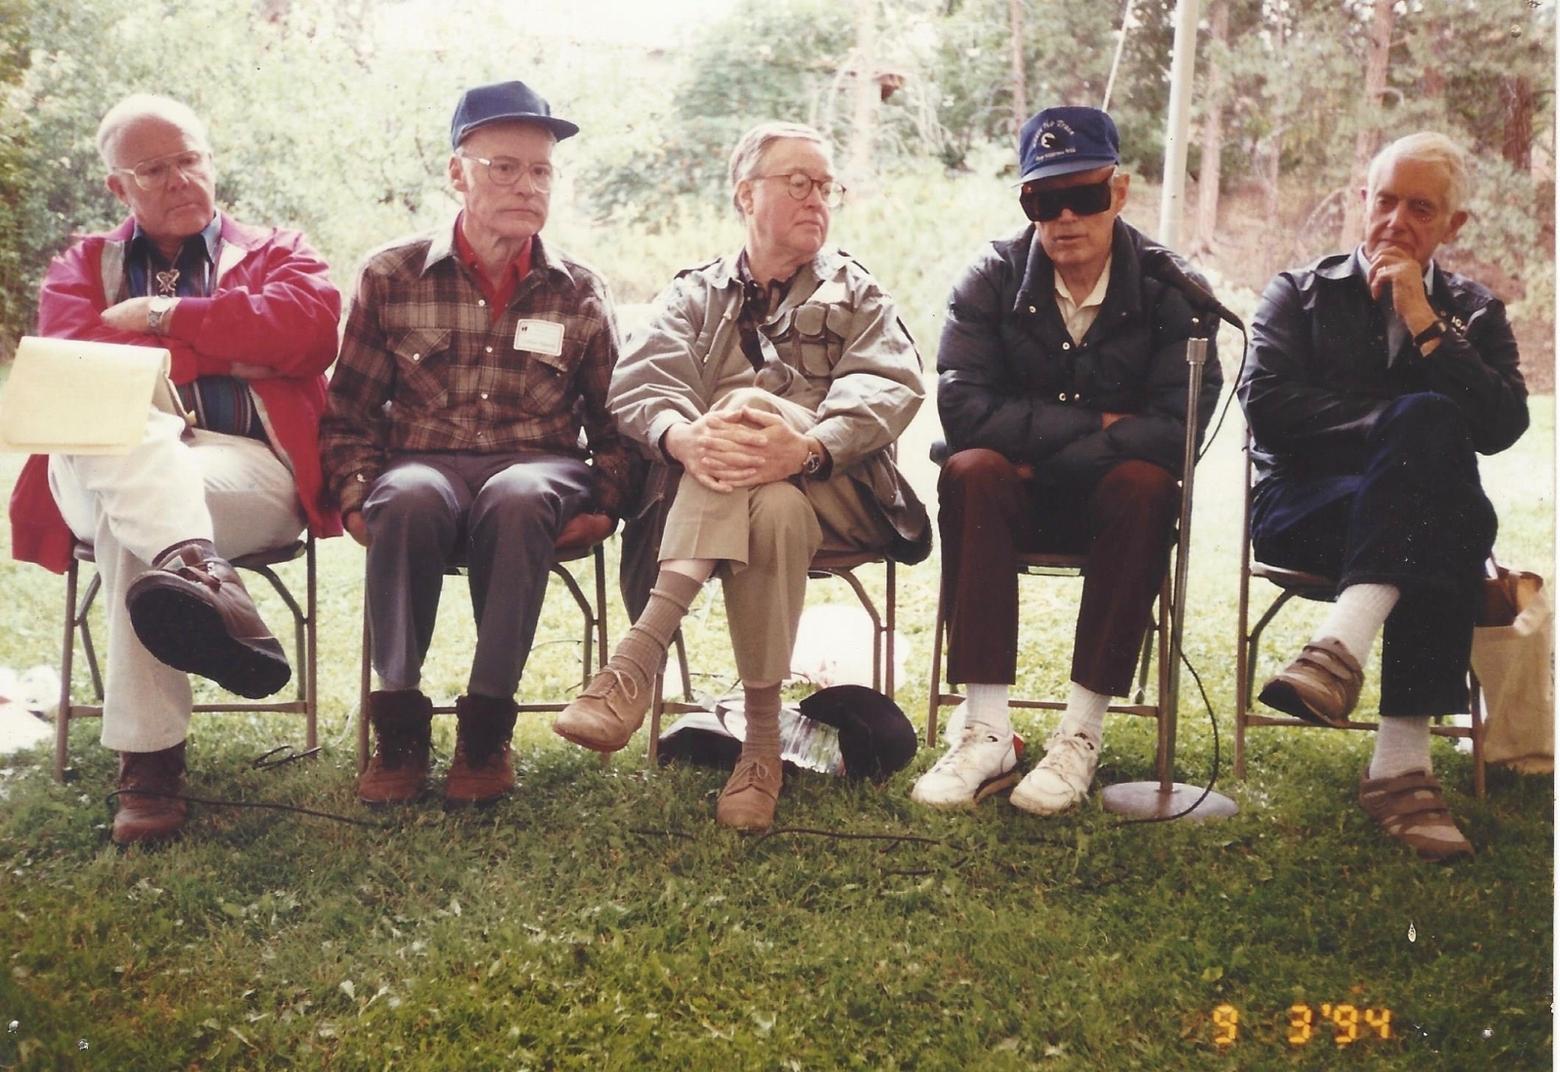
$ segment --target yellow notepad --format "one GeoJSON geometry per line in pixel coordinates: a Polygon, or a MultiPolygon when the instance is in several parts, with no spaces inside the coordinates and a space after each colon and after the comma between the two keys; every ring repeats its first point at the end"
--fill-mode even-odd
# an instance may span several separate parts
{"type": "Polygon", "coordinates": [[[19,341],[10,375],[0,394],[0,449],[33,453],[123,454],[142,439],[149,407],[154,406],[188,419],[169,377],[171,354],[164,348],[25,336],[19,341]]]}

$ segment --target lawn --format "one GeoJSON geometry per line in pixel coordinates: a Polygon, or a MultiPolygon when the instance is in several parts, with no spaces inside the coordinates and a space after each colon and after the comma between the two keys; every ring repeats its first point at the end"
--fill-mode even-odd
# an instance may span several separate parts
{"type": "MultiPolygon", "coordinates": [[[[323,755],[263,771],[250,762],[278,742],[300,739],[295,719],[200,715],[191,736],[191,794],[304,805],[354,822],[276,811],[197,805],[187,837],[164,850],[118,852],[106,840],[113,761],[87,723],[72,732],[73,783],[53,783],[42,750],[10,757],[0,777],[0,1068],[197,1069],[984,1069],[1549,1068],[1552,1041],[1553,781],[1492,768],[1487,801],[1472,798],[1470,758],[1437,742],[1436,767],[1479,855],[1452,868],[1426,866],[1380,836],[1352,801],[1369,736],[1281,729],[1254,730],[1244,784],[1230,770],[1241,467],[1237,410],[1200,468],[1186,651],[1206,687],[1219,737],[1218,788],[1239,803],[1240,815],[1221,824],[1124,825],[1092,800],[1077,815],[1041,822],[995,800],[969,815],[927,814],[907,799],[929,751],[881,788],[806,775],[788,781],[776,835],[743,839],[713,825],[711,804],[724,776],[704,769],[643,770],[643,737],[605,768],[528,717],[517,731],[518,792],[491,810],[447,814],[434,802],[377,814],[352,800],[362,552],[345,539],[321,545],[323,755]],[[911,835],[915,840],[842,839],[825,834],[911,835]]],[[[1525,440],[1483,467],[1502,518],[1499,555],[1553,576],[1554,400],[1540,398],[1525,440]]],[[[57,660],[62,581],[6,559],[0,664],[20,669],[57,660]]],[[[1026,582],[1022,688],[1056,690],[1066,676],[1076,582],[1026,582]]],[[[900,572],[900,627],[910,650],[898,700],[916,722],[923,720],[936,568],[931,562],[900,572]]],[[[523,685],[526,699],[565,693],[576,666],[574,611],[552,598],[523,685]]],[[[461,690],[471,635],[465,595],[452,581],[426,684],[443,699],[461,690]]],[[[1152,777],[1154,727],[1144,719],[1108,720],[1100,779],[1111,783],[1152,777]]],[[[1215,736],[1193,680],[1183,675],[1177,777],[1207,784],[1215,736]]],[[[688,632],[701,687],[718,688],[730,675],[718,600],[704,599],[688,632]]],[[[924,451],[936,419],[929,405],[907,437],[904,455],[923,491],[933,482],[924,451]]],[[[1317,608],[1300,607],[1271,629],[1270,661],[1304,638],[1317,608]]],[[[1024,715],[1019,727],[1038,741],[1055,716],[1024,715]]],[[[816,582],[814,600],[847,601],[843,587],[816,582]]],[[[0,486],[9,486],[19,459],[0,455],[0,486]]],[[[447,758],[452,728],[441,719],[435,743],[447,758]]]]}

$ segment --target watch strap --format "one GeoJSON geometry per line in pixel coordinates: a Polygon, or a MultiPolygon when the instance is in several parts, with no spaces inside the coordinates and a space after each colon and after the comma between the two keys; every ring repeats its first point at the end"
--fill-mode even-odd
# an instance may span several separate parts
{"type": "Polygon", "coordinates": [[[1437,318],[1425,329],[1413,337],[1413,342],[1416,347],[1421,347],[1428,342],[1446,335],[1447,327],[1443,319],[1437,318]]]}

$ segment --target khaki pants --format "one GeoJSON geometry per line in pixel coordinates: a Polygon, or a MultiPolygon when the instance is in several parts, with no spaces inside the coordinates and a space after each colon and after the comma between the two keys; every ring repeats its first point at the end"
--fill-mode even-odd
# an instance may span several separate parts
{"type": "MultiPolygon", "coordinates": [[[[826,480],[780,481],[757,487],[718,493],[684,473],[668,514],[660,545],[659,560],[714,559],[723,585],[729,626],[739,675],[745,684],[768,685],[787,677],[805,594],[808,567],[818,549],[851,550],[884,548],[894,539],[891,527],[866,501],[860,487],[847,475],[837,474],[826,480]]],[[[733,391],[712,408],[718,412],[751,406],[777,413],[796,431],[806,433],[816,424],[815,415],[799,406],[754,387],[733,391]]]]}

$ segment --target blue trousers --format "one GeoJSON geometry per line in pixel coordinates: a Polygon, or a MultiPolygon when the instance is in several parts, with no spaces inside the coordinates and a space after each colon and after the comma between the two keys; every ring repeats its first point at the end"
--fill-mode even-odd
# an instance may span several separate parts
{"type": "Polygon", "coordinates": [[[1252,524],[1254,554],[1263,562],[1339,578],[1339,590],[1363,582],[1398,586],[1402,595],[1386,622],[1382,638],[1381,716],[1436,716],[1467,711],[1467,670],[1475,617],[1481,602],[1484,563],[1493,545],[1498,521],[1480,483],[1475,454],[1462,415],[1452,401],[1436,393],[1416,393],[1397,398],[1378,420],[1370,435],[1359,473],[1296,478],[1277,475],[1263,482],[1254,493],[1252,524]]]}
{"type": "Polygon", "coordinates": [[[363,516],[369,532],[366,598],[372,623],[372,663],[385,689],[415,688],[432,637],[445,573],[453,564],[466,564],[477,635],[467,693],[506,699],[514,697],[533,640],[560,530],[589,503],[590,469],[582,460],[536,452],[493,453],[418,453],[397,455],[376,481],[364,505],[363,516]]]}

